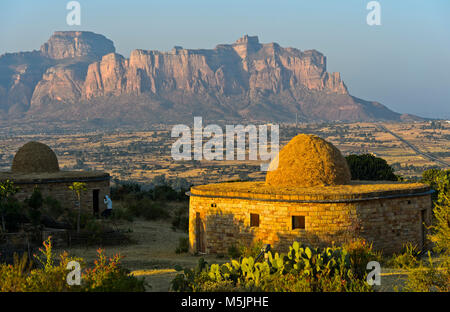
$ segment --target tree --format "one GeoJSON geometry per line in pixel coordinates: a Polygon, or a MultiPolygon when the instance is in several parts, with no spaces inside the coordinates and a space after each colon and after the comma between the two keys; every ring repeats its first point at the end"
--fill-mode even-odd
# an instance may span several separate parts
{"type": "Polygon", "coordinates": [[[5,216],[6,212],[8,199],[16,193],[17,193],[18,189],[18,188],[14,186],[13,182],[9,180],[7,180],[3,182],[0,182],[0,210],[2,225],[2,231],[5,232],[6,230],[5,216]]]}
{"type": "Polygon", "coordinates": [[[41,193],[39,189],[40,188],[35,187],[31,196],[26,200],[26,204],[30,207],[29,213],[28,213],[33,225],[37,227],[40,224],[41,210],[44,201],[41,193]]]}
{"type": "Polygon", "coordinates": [[[78,208],[77,225],[77,233],[81,232],[80,231],[80,226],[81,206],[81,192],[87,190],[86,185],[86,183],[80,182],[72,182],[74,183],[70,186],[69,187],[74,193],[76,197],[76,204],[78,208]]]}
{"type": "Polygon", "coordinates": [[[394,173],[394,169],[383,159],[370,154],[364,154],[362,155],[350,155],[345,157],[347,161],[351,174],[353,180],[375,180],[396,181],[399,179],[394,173]]]}
{"type": "Polygon", "coordinates": [[[422,182],[429,184],[431,188],[435,190],[437,194],[435,196],[433,212],[434,218],[434,223],[432,226],[433,233],[429,237],[431,241],[435,243],[436,250],[442,252],[448,256],[450,256],[450,170],[443,170],[431,169],[424,172],[423,175],[422,182]]]}

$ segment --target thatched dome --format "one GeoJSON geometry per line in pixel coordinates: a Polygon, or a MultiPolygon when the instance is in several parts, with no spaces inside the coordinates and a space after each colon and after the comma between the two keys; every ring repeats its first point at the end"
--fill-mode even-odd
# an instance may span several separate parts
{"type": "Polygon", "coordinates": [[[274,167],[278,160],[278,166],[276,170],[268,171],[266,177],[266,185],[285,187],[302,187],[338,185],[347,184],[350,182],[351,176],[346,160],[335,146],[319,137],[314,135],[299,134],[290,141],[279,153],[269,166],[269,170],[274,167]]]}
{"type": "Polygon", "coordinates": [[[31,141],[22,146],[18,151],[15,156],[13,160],[11,172],[26,173],[53,172],[59,172],[59,166],[57,158],[54,152],[46,145],[35,141],[31,141]]]}

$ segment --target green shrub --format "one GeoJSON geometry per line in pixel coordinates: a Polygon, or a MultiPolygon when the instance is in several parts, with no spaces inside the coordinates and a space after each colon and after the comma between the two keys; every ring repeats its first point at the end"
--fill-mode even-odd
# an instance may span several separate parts
{"type": "Polygon", "coordinates": [[[410,243],[405,243],[402,250],[399,254],[394,254],[388,262],[388,265],[395,268],[404,269],[412,268],[418,265],[421,253],[417,246],[410,243]]]}
{"type": "Polygon", "coordinates": [[[189,250],[189,238],[187,237],[180,237],[179,240],[178,246],[175,251],[178,254],[183,253],[187,253],[189,250]]]}
{"type": "Polygon", "coordinates": [[[51,217],[55,219],[57,219],[64,215],[66,211],[61,205],[61,203],[57,200],[50,196],[48,196],[43,200],[44,212],[47,214],[51,217]]]}
{"type": "Polygon", "coordinates": [[[362,155],[349,155],[345,157],[347,161],[351,174],[352,180],[376,180],[397,181],[398,177],[394,173],[393,168],[383,159],[370,154],[364,154],[362,155]]]}
{"type": "Polygon", "coordinates": [[[367,265],[370,261],[376,261],[381,262],[382,258],[381,253],[373,250],[372,244],[368,242],[361,238],[356,238],[342,245],[342,248],[348,252],[350,260],[352,270],[357,278],[362,279],[366,275],[367,265]]]}
{"type": "Polygon", "coordinates": [[[123,207],[120,205],[116,205],[114,209],[113,210],[112,208],[111,219],[116,220],[125,220],[131,222],[134,220],[134,216],[133,215],[127,208],[123,207]]]}
{"type": "Polygon", "coordinates": [[[431,234],[427,236],[434,244],[434,249],[440,257],[439,263],[434,263],[428,251],[428,263],[419,263],[419,267],[408,267],[409,271],[404,291],[435,291],[450,292],[450,170],[444,170],[432,169],[424,172],[422,181],[430,185],[436,192],[433,197],[434,204],[433,213],[433,222],[431,228],[431,234]]]}
{"type": "Polygon", "coordinates": [[[228,256],[233,259],[237,259],[241,257],[251,257],[256,258],[260,253],[262,249],[264,244],[260,241],[255,241],[249,246],[239,242],[235,244],[232,244],[228,249],[228,256]]]}
{"type": "Polygon", "coordinates": [[[175,210],[174,216],[172,220],[172,227],[174,230],[178,229],[182,231],[187,233],[189,229],[189,207],[187,206],[183,206],[175,210]]]}
{"type": "Polygon", "coordinates": [[[162,203],[156,202],[150,202],[150,204],[145,206],[146,207],[144,211],[143,212],[143,217],[147,220],[151,220],[166,219],[170,217],[170,215],[166,208],[162,203]]]}
{"type": "Polygon", "coordinates": [[[53,258],[51,241],[50,238],[43,243],[44,247],[40,249],[40,255],[34,255],[39,267],[33,269],[30,262],[29,264],[25,255],[21,260],[16,255],[13,265],[0,264],[0,291],[55,292],[78,291],[145,291],[145,284],[143,280],[130,275],[128,271],[121,266],[120,261],[121,257],[118,254],[108,259],[100,248],[98,251],[98,257],[94,264],[93,268],[84,269],[81,276],[81,285],[68,285],[66,279],[69,272],[66,268],[69,261],[75,261],[79,262],[83,270],[85,263],[82,258],[77,258],[69,257],[66,252],[62,253],[57,261],[53,258]]]}
{"type": "Polygon", "coordinates": [[[148,220],[167,219],[170,215],[164,204],[159,202],[155,202],[147,198],[143,198],[143,199],[136,201],[131,202],[127,204],[126,208],[132,216],[138,217],[142,217],[148,220]]]}
{"type": "Polygon", "coordinates": [[[409,269],[408,276],[404,290],[410,292],[450,292],[450,262],[447,258],[440,265],[436,265],[433,261],[430,252],[428,254],[428,263],[422,264],[418,267],[409,269]]]}
{"type": "Polygon", "coordinates": [[[231,244],[233,245],[229,246],[227,252],[229,257],[233,259],[237,259],[241,257],[242,255],[242,251],[240,247],[236,244],[231,244]]]}
{"type": "Polygon", "coordinates": [[[369,291],[373,290],[366,282],[367,273],[359,275],[353,271],[350,255],[343,247],[335,247],[322,249],[301,246],[298,242],[294,242],[287,255],[268,252],[268,262],[255,262],[254,257],[242,257],[238,260],[233,260],[222,265],[214,264],[210,265],[201,258],[197,267],[193,269],[185,269],[183,273],[178,274],[172,282],[172,290],[177,291],[204,291],[229,289],[251,291],[369,291]]]}

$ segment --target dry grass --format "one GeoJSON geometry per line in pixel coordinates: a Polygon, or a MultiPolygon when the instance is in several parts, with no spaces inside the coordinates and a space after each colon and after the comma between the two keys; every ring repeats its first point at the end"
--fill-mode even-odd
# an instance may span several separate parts
{"type": "Polygon", "coordinates": [[[372,195],[382,193],[413,193],[427,190],[428,186],[421,183],[408,183],[379,181],[352,181],[346,185],[331,186],[297,187],[292,187],[272,186],[268,185],[263,182],[246,182],[224,183],[211,184],[192,187],[191,192],[198,195],[214,193],[216,195],[222,195],[226,196],[230,193],[239,193],[240,196],[259,195],[304,195],[335,196],[343,195],[341,196],[361,197],[367,194],[372,195]]]}
{"type": "Polygon", "coordinates": [[[277,158],[272,161],[271,166],[278,161],[278,169],[267,172],[266,183],[271,186],[299,187],[297,186],[307,187],[319,185],[340,185],[350,183],[351,175],[346,160],[338,149],[332,144],[314,135],[299,134],[290,141],[279,153],[277,158]]]}

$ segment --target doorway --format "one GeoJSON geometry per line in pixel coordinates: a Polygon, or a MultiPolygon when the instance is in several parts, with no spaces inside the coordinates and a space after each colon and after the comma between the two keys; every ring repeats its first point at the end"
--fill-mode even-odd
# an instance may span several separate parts
{"type": "Polygon", "coordinates": [[[205,253],[206,248],[205,243],[205,239],[204,226],[202,221],[201,216],[199,212],[197,212],[196,215],[196,246],[197,252],[201,253],[205,253]]]}
{"type": "Polygon", "coordinates": [[[98,189],[94,189],[93,192],[93,215],[97,217],[99,216],[99,191],[98,189]]]}

